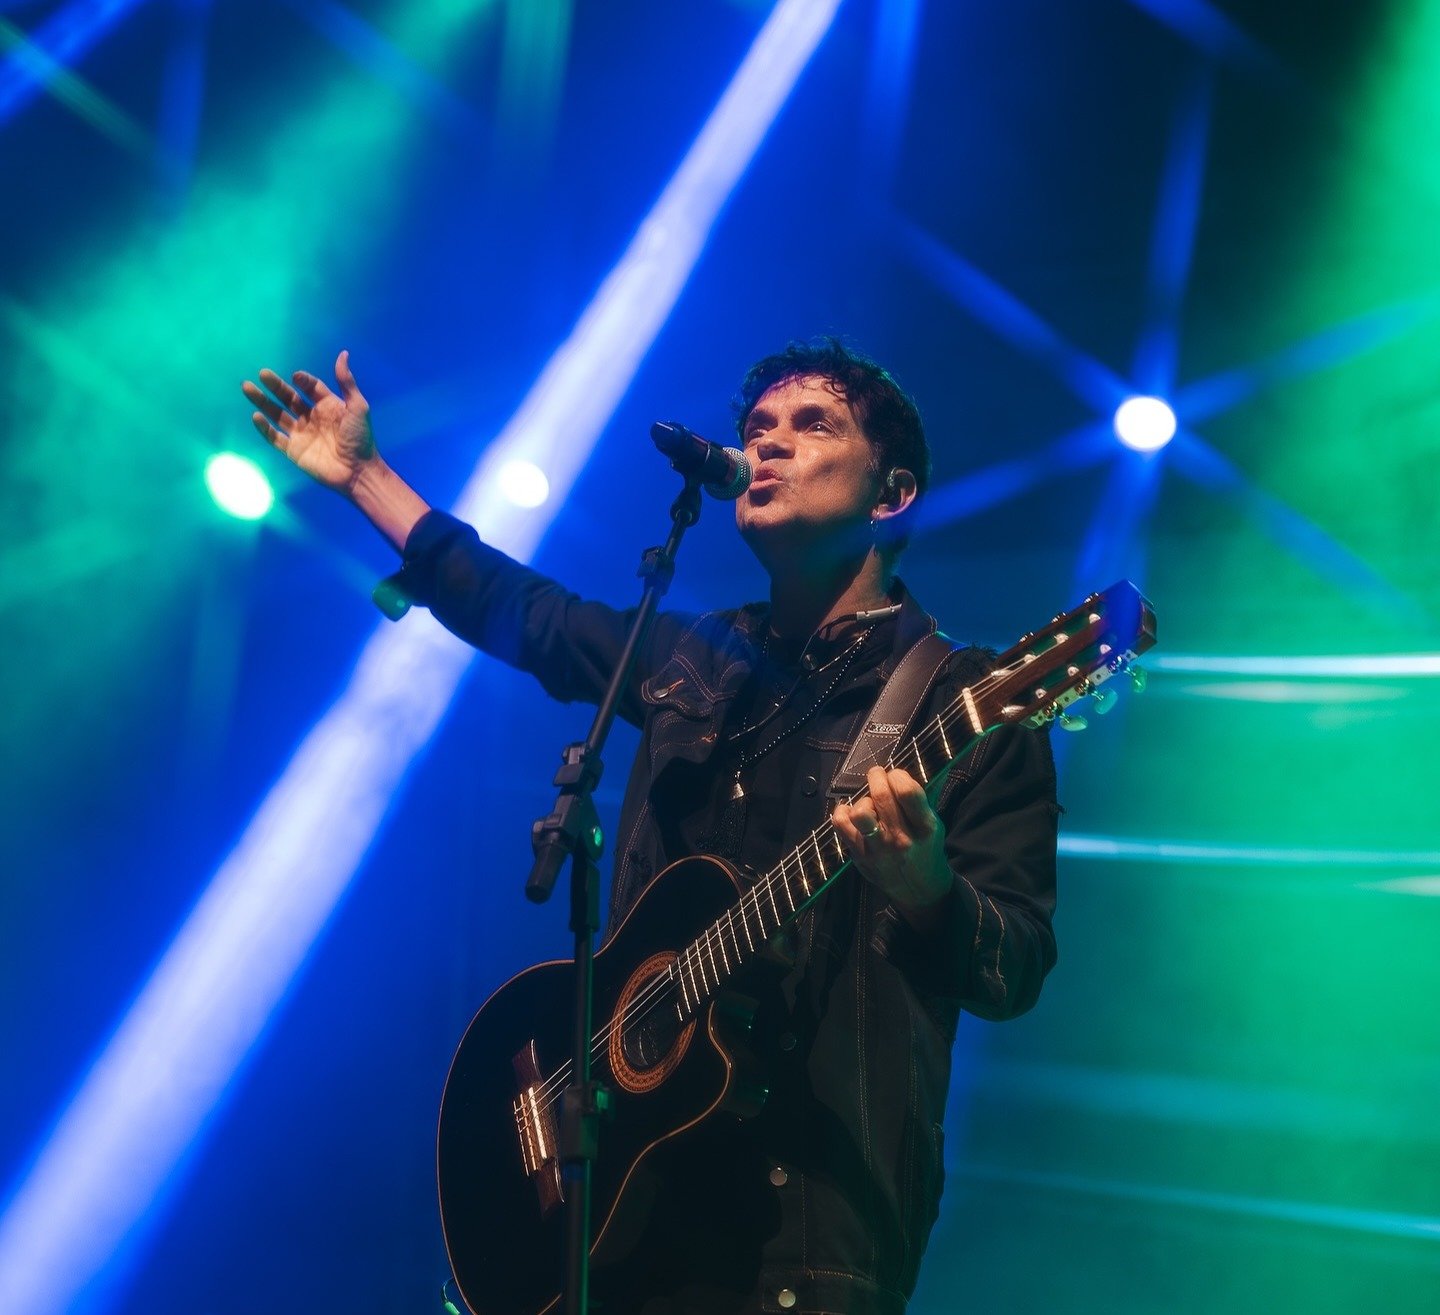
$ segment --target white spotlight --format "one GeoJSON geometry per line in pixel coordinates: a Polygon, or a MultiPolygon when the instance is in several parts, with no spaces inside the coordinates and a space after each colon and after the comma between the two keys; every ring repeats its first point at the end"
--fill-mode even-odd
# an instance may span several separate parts
{"type": "Polygon", "coordinates": [[[1141,452],[1152,452],[1161,448],[1172,439],[1177,429],[1177,418],[1170,406],[1162,399],[1152,396],[1133,396],[1124,401],[1117,409],[1114,419],[1114,431],[1121,442],[1133,450],[1141,452]]]}
{"type": "Polygon", "coordinates": [[[501,490],[506,498],[515,505],[522,508],[534,508],[543,504],[549,496],[549,481],[544,472],[532,462],[513,458],[503,465],[498,476],[501,490]]]}
{"type": "Polygon", "coordinates": [[[235,453],[223,452],[212,456],[205,465],[205,481],[213,499],[220,508],[237,519],[260,520],[272,509],[274,494],[268,479],[258,465],[248,458],[235,453]]]}

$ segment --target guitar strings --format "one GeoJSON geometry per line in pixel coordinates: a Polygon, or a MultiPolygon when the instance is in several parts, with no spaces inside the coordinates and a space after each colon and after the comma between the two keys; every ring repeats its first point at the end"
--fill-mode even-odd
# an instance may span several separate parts
{"type": "MultiPolygon", "coordinates": [[[[721,947],[721,958],[728,964],[728,956],[724,956],[722,922],[728,922],[739,959],[739,941],[734,928],[734,908],[706,928],[703,935],[680,953],[664,974],[657,975],[627,1005],[624,1012],[613,1017],[595,1036],[591,1054],[592,1062],[604,1055],[616,1030],[642,1020],[674,994],[675,972],[682,958],[693,949],[703,948],[710,956],[712,970],[715,964],[712,937],[721,947]]],[[[952,765],[961,755],[951,753],[943,722],[948,716],[953,720],[966,711],[965,696],[985,695],[1015,672],[1028,665],[1023,657],[1006,665],[1000,665],[958,695],[898,751],[887,760],[886,767],[896,767],[907,752],[913,752],[923,779],[927,780],[922,741],[934,741],[936,731],[945,756],[944,767],[952,765]]],[[[758,921],[764,926],[760,898],[762,890],[769,895],[771,904],[781,924],[809,904],[852,864],[848,857],[811,892],[801,906],[791,902],[791,914],[780,915],[773,888],[779,877],[788,896],[791,892],[785,874],[791,855],[787,855],[736,902],[741,909],[748,898],[754,903],[758,921]]],[[[537,1088],[537,1096],[553,1107],[574,1066],[569,1059],[537,1088]]],[[[828,819],[792,851],[803,878],[803,861],[798,856],[808,843],[819,852],[822,834],[829,831],[826,841],[834,837],[834,825],[828,819]]],[[[863,786],[845,801],[851,805],[868,795],[868,786],[863,786]]],[[[962,753],[983,735],[996,728],[999,723],[964,742],[962,753]]],[[[1078,637],[1073,635],[1056,641],[1047,652],[1078,637]]],[[[1078,612],[1090,606],[1091,599],[1073,611],[1078,612]]],[[[716,989],[721,980],[717,972],[716,989]]]]}
{"type": "MultiPolygon", "coordinates": [[[[721,958],[729,962],[723,951],[723,922],[729,922],[732,942],[739,948],[732,909],[705,929],[703,935],[681,952],[667,970],[653,979],[595,1035],[591,1055],[592,1062],[603,1057],[616,1030],[641,1021],[672,996],[676,970],[682,958],[694,948],[709,953],[712,969],[716,962],[711,938],[721,945],[721,958]]],[[[953,719],[965,711],[965,694],[982,695],[1025,664],[1021,661],[1006,667],[1000,667],[967,688],[931,720],[896,753],[887,760],[887,767],[895,767],[906,753],[913,751],[924,777],[922,740],[931,739],[948,748],[942,721],[949,715],[953,719]]],[[[764,926],[760,898],[762,891],[769,895],[771,905],[781,923],[809,904],[852,864],[848,857],[815,888],[801,906],[792,903],[791,914],[780,915],[774,892],[777,877],[789,895],[790,891],[785,875],[790,858],[789,854],[739,899],[735,908],[742,908],[748,898],[754,905],[758,922],[764,926]]],[[[568,1059],[537,1090],[535,1095],[553,1107],[569,1077],[574,1063],[568,1059]]],[[[809,844],[819,850],[823,841],[834,839],[834,825],[828,819],[790,853],[797,855],[809,844]]],[[[868,784],[847,798],[847,804],[854,804],[868,795],[868,784]]],[[[803,878],[803,860],[796,860],[803,878]]],[[[977,737],[970,738],[963,748],[968,748],[977,737]]],[[[955,760],[947,754],[946,765],[955,760]]],[[[721,984],[717,973],[716,988],[721,984]]]]}
{"type": "MultiPolygon", "coordinates": [[[[680,960],[692,948],[703,948],[710,956],[712,969],[715,963],[712,938],[723,947],[721,922],[730,922],[732,940],[738,948],[732,910],[705,929],[703,936],[687,947],[665,973],[655,976],[628,1005],[596,1034],[591,1053],[592,1062],[605,1054],[615,1030],[640,1022],[673,995],[676,968],[680,960]]],[[[948,713],[953,718],[965,710],[965,692],[983,695],[1024,664],[1023,660],[1006,667],[999,667],[958,696],[932,720],[941,744],[948,747],[942,724],[948,713]]],[[[772,907],[779,914],[773,888],[777,877],[784,879],[789,859],[788,854],[736,903],[738,908],[751,898],[758,918],[763,919],[759,898],[762,890],[769,894],[772,907]]],[[[538,1088],[536,1095],[553,1108],[574,1065],[568,1059],[538,1088]]],[[[894,767],[905,753],[913,750],[924,776],[922,741],[935,739],[928,719],[923,729],[887,761],[887,767],[894,767]]],[[[851,865],[848,857],[804,902],[809,903],[851,865]]],[[[809,843],[818,848],[822,832],[834,833],[834,824],[828,821],[811,833],[809,843]]],[[[868,795],[868,786],[863,786],[845,802],[852,804],[868,795]]],[[[803,906],[792,905],[791,915],[781,915],[782,922],[803,906]]],[[[808,842],[802,842],[792,853],[798,855],[808,842]]],[[[963,747],[968,748],[977,737],[970,738],[963,747]]],[[[954,760],[947,753],[946,764],[954,760]]],[[[803,862],[796,859],[803,874],[803,862]]],[[[788,880],[783,883],[789,895],[788,880]]]]}
{"type": "MultiPolygon", "coordinates": [[[[723,946],[721,922],[730,922],[732,940],[738,949],[732,910],[705,929],[703,936],[687,947],[665,973],[655,976],[628,1005],[596,1034],[591,1053],[592,1062],[603,1056],[615,1031],[641,1021],[666,1001],[675,982],[675,970],[680,960],[690,949],[703,947],[710,955],[712,969],[716,960],[710,944],[712,937],[723,946]]],[[[982,695],[1026,664],[1022,661],[998,668],[962,692],[887,761],[887,768],[896,766],[905,753],[913,751],[924,776],[922,740],[934,740],[933,724],[941,745],[948,746],[942,723],[948,713],[953,719],[965,710],[965,694],[982,695]]],[[[762,889],[769,893],[772,906],[778,914],[773,888],[777,877],[784,879],[790,856],[786,856],[737,902],[737,908],[752,898],[758,917],[763,919],[759,897],[762,889]]],[[[574,1065],[569,1059],[538,1087],[536,1095],[553,1107],[574,1065]]],[[[823,832],[835,833],[833,823],[826,821],[790,853],[798,855],[808,843],[818,847],[823,832]]],[[[851,865],[848,857],[803,903],[810,903],[851,865]]],[[[868,795],[868,786],[863,786],[845,801],[851,805],[868,795]]],[[[798,912],[803,905],[795,905],[781,921],[798,912]]],[[[961,749],[968,748],[978,736],[970,738],[961,749]]],[[[947,766],[959,757],[946,755],[947,766]]],[[[802,872],[804,863],[796,858],[802,872]]],[[[717,974],[716,988],[721,984],[717,974]]]]}

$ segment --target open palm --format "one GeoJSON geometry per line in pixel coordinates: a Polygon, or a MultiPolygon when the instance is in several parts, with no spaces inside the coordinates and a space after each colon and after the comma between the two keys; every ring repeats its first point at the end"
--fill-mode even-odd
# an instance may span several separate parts
{"type": "Polygon", "coordinates": [[[258,373],[262,387],[248,380],[241,386],[246,396],[256,408],[251,421],[262,436],[301,469],[325,486],[342,493],[352,493],[359,474],[376,455],[368,403],[361,393],[349,366],[347,350],[340,353],[335,364],[338,394],[316,376],[300,370],[292,374],[293,386],[273,371],[264,368],[258,373]]]}

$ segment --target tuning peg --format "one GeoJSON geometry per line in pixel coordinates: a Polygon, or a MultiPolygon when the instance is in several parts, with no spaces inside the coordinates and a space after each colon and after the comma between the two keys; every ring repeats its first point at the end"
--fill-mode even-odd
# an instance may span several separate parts
{"type": "Polygon", "coordinates": [[[1108,714],[1115,704],[1118,696],[1113,688],[1102,688],[1095,691],[1092,697],[1092,709],[1095,714],[1101,716],[1108,714]]]}
{"type": "Polygon", "coordinates": [[[1145,669],[1137,665],[1132,665],[1127,669],[1134,691],[1142,694],[1146,688],[1148,680],[1148,674],[1145,669]]]}
{"type": "Polygon", "coordinates": [[[1082,731],[1087,728],[1088,722],[1084,717],[1066,712],[1061,712],[1058,717],[1058,723],[1063,730],[1074,732],[1082,731]]]}

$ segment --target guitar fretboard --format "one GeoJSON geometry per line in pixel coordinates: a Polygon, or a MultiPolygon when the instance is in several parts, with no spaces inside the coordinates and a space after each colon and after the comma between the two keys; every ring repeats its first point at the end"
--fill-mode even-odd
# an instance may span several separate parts
{"type": "MultiPolygon", "coordinates": [[[[848,867],[851,861],[833,824],[827,820],[750,888],[730,910],[681,951],[671,973],[679,989],[681,1017],[688,1018],[725,982],[807,907],[848,867]]],[[[968,689],[891,758],[886,766],[903,768],[926,786],[941,776],[952,761],[980,737],[972,725],[964,725],[975,703],[968,689]]],[[[870,793],[864,787],[848,799],[852,804],[870,793]]]]}
{"type": "MultiPolygon", "coordinates": [[[[1153,642],[1153,613],[1133,585],[1122,581],[1101,595],[1095,595],[1002,655],[988,675],[965,689],[889,758],[886,767],[904,769],[930,790],[937,788],[947,769],[985,734],[1003,724],[1042,725],[1073,700],[1092,691],[1153,642]],[[1118,602],[1129,623],[1120,642],[1096,604],[1118,602]]],[[[827,889],[851,862],[833,825],[828,819],[750,888],[734,906],[680,952],[669,973],[678,989],[680,1019],[692,1016],[706,1000],[827,889]]],[[[847,801],[853,803],[869,795],[864,786],[847,801]]]]}

